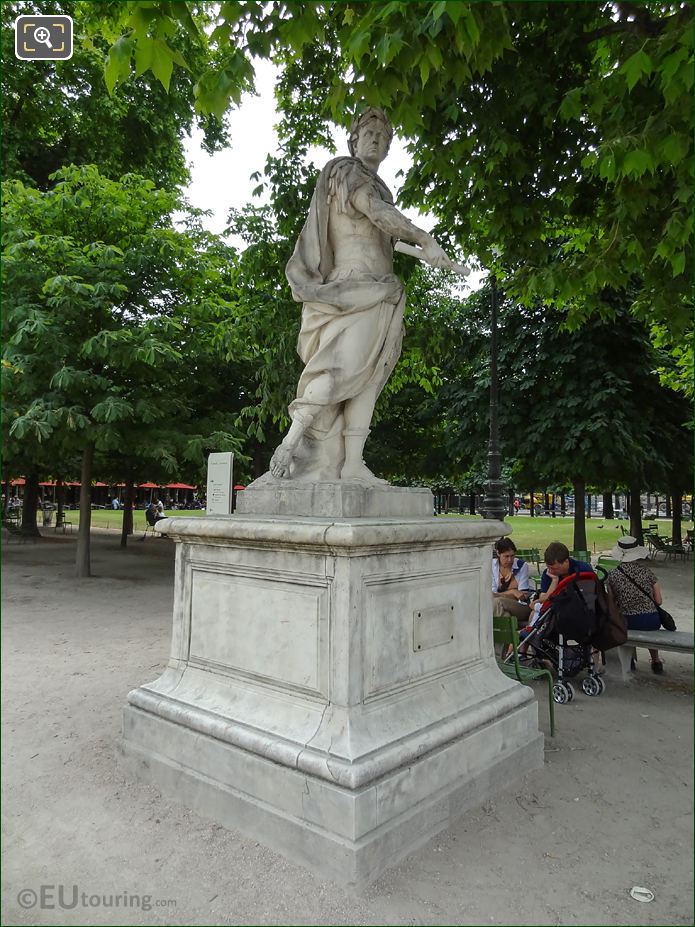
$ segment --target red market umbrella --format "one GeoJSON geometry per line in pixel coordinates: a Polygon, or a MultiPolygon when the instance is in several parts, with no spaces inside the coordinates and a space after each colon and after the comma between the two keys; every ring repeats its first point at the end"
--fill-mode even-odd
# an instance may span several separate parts
{"type": "Polygon", "coordinates": [[[142,488],[149,489],[159,488],[159,484],[155,484],[152,482],[144,482],[146,483],[139,484],[138,488],[142,488]]]}
{"type": "Polygon", "coordinates": [[[233,490],[237,491],[240,490],[245,490],[246,487],[240,484],[236,484],[238,485],[234,485],[233,490]]]}
{"type": "Polygon", "coordinates": [[[165,488],[172,489],[176,489],[195,490],[197,487],[186,484],[180,483],[172,483],[170,484],[166,484],[165,488]]]}
{"type": "Polygon", "coordinates": [[[40,481],[39,486],[46,487],[52,487],[56,486],[56,482],[54,481],[44,481],[46,482],[41,482],[40,481]]]}
{"type": "Polygon", "coordinates": [[[26,484],[26,480],[23,478],[18,478],[16,479],[11,481],[11,485],[14,486],[23,486],[26,484]]]}
{"type": "Polygon", "coordinates": [[[94,484],[95,487],[105,487],[109,484],[103,483],[105,482],[96,481],[94,484]]]}

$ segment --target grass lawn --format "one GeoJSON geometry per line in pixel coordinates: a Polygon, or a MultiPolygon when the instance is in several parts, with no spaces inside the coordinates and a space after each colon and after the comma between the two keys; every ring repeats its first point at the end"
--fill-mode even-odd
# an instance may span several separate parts
{"type": "MultiPolygon", "coordinates": [[[[561,541],[571,549],[573,537],[573,517],[537,517],[517,516],[508,518],[508,522],[513,528],[512,537],[517,547],[521,548],[538,547],[541,553],[551,541],[561,541]]],[[[628,531],[629,522],[592,517],[586,520],[587,543],[592,554],[609,550],[621,535],[620,524],[628,531]]],[[[123,512],[110,510],[92,510],[92,526],[121,531],[123,512]]],[[[144,510],[134,510],[134,532],[144,532],[146,523],[144,510]]],[[[172,510],[165,513],[169,516],[196,517],[205,515],[205,510],[172,510]]],[[[65,511],[66,519],[72,522],[76,531],[79,523],[79,511],[65,511]]],[[[659,519],[660,533],[669,534],[671,525],[670,519],[659,519]]],[[[440,517],[459,517],[476,520],[478,516],[463,515],[437,516],[440,517]]],[[[645,528],[649,522],[644,521],[645,528]]]]}
{"type": "MultiPolygon", "coordinates": [[[[545,548],[551,541],[560,541],[572,549],[573,545],[574,518],[570,516],[562,518],[517,516],[506,519],[513,529],[511,537],[518,548],[539,548],[542,557],[545,548]]],[[[588,548],[591,553],[598,553],[609,550],[621,536],[620,525],[628,532],[630,523],[625,520],[604,520],[598,516],[585,521],[588,548]]],[[[661,534],[671,534],[671,519],[658,519],[661,534]]],[[[478,517],[468,515],[460,516],[455,515],[447,517],[462,517],[474,520],[478,517]]],[[[643,528],[654,521],[643,521],[643,528]]]]}
{"type": "MultiPolygon", "coordinates": [[[[122,530],[123,511],[108,509],[104,510],[96,509],[92,511],[91,524],[95,527],[122,530]]],[[[144,532],[146,524],[144,508],[133,511],[134,532],[144,532]]],[[[197,517],[205,514],[205,510],[172,510],[164,513],[168,516],[174,516],[197,517]]],[[[76,531],[79,524],[79,511],[75,510],[65,511],[65,519],[73,524],[76,531]]],[[[39,513],[38,523],[41,524],[41,517],[39,513]]]]}

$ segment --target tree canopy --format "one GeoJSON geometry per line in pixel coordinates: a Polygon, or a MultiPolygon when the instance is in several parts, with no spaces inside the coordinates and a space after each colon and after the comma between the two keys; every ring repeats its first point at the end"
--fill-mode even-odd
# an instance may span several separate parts
{"type": "MultiPolygon", "coordinates": [[[[530,306],[536,299],[562,309],[571,328],[590,316],[613,317],[610,293],[619,290],[632,293],[631,311],[651,326],[653,338],[679,356],[681,366],[670,372],[669,384],[689,389],[692,358],[687,334],[692,328],[690,305],[692,170],[691,93],[693,74],[691,4],[684,2],[470,3],[442,0],[438,2],[340,3],[283,2],[266,6],[250,2],[221,3],[215,30],[197,33],[197,42],[215,49],[215,64],[197,74],[196,105],[200,111],[222,114],[253,79],[253,57],[272,56],[294,69],[294,93],[285,94],[281,104],[303,124],[312,104],[320,117],[345,123],[363,102],[387,108],[398,131],[406,137],[414,160],[403,189],[405,201],[432,211],[452,243],[494,268],[496,251],[503,255],[508,293],[530,306]],[[306,90],[313,87],[316,96],[307,100],[306,90]],[[336,66],[325,68],[326,55],[336,66]]],[[[184,32],[194,37],[196,3],[107,3],[91,10],[91,27],[120,35],[110,49],[106,70],[120,80],[145,70],[151,47],[170,58],[167,72],[186,64],[168,37],[184,32]]],[[[156,75],[161,66],[152,59],[149,67],[156,75]]]]}
{"type": "MultiPolygon", "coordinates": [[[[152,179],[157,186],[170,189],[189,180],[182,140],[197,120],[204,131],[203,145],[211,152],[227,144],[227,131],[222,120],[212,115],[194,115],[193,81],[188,70],[178,69],[166,89],[152,72],[140,80],[123,80],[112,94],[104,78],[103,62],[109,46],[105,38],[86,39],[80,33],[85,4],[73,1],[42,3],[42,14],[59,13],[71,15],[75,21],[76,37],[72,58],[64,61],[17,61],[14,57],[14,20],[20,14],[33,12],[33,5],[25,2],[2,2],[1,10],[3,67],[2,71],[3,179],[16,178],[45,190],[50,184],[49,175],[69,164],[98,164],[102,174],[114,180],[128,172],[138,172],[152,179]]],[[[183,34],[172,38],[172,50],[181,48],[194,68],[204,68],[208,62],[208,51],[183,34]]]]}
{"type": "MultiPolygon", "coordinates": [[[[25,463],[33,470],[42,465],[60,474],[77,454],[83,458],[82,484],[89,485],[95,451],[112,457],[104,469],[113,473],[121,459],[125,477],[147,467],[147,475],[205,474],[206,450],[233,450],[244,457],[240,435],[231,428],[229,370],[212,347],[214,325],[227,311],[226,269],[233,251],[200,229],[197,215],[189,215],[186,229],[174,228],[171,213],[184,207],[177,195],[156,188],[153,182],[132,173],[115,182],[103,177],[95,166],[69,167],[54,174],[54,187],[44,193],[14,180],[3,184],[3,326],[4,424],[10,463],[25,463]]],[[[88,499],[80,521],[89,527],[88,499]]]]}

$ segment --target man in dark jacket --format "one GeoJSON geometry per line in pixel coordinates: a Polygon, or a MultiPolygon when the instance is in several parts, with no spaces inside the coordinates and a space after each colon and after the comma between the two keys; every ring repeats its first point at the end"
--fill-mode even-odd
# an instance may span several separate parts
{"type": "Polygon", "coordinates": [[[544,603],[556,589],[560,581],[566,577],[581,572],[593,572],[592,564],[572,558],[568,548],[560,542],[552,542],[546,549],[544,553],[544,561],[547,567],[543,572],[541,579],[539,601],[544,603]]]}

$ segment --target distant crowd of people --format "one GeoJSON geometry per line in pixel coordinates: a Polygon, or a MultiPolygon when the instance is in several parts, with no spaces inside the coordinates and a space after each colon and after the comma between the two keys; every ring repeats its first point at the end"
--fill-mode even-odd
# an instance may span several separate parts
{"type": "MultiPolygon", "coordinates": [[[[173,510],[199,510],[205,507],[205,501],[194,497],[193,500],[178,503],[174,502],[167,503],[167,508],[173,510]]],[[[161,511],[164,512],[164,504],[160,499],[146,501],[142,507],[147,511],[154,504],[158,509],[161,505],[161,511]]],[[[111,508],[115,511],[124,508],[123,504],[118,497],[113,497],[109,503],[111,508]]],[[[137,503],[134,503],[133,508],[137,509],[139,507],[137,503]]]]}

